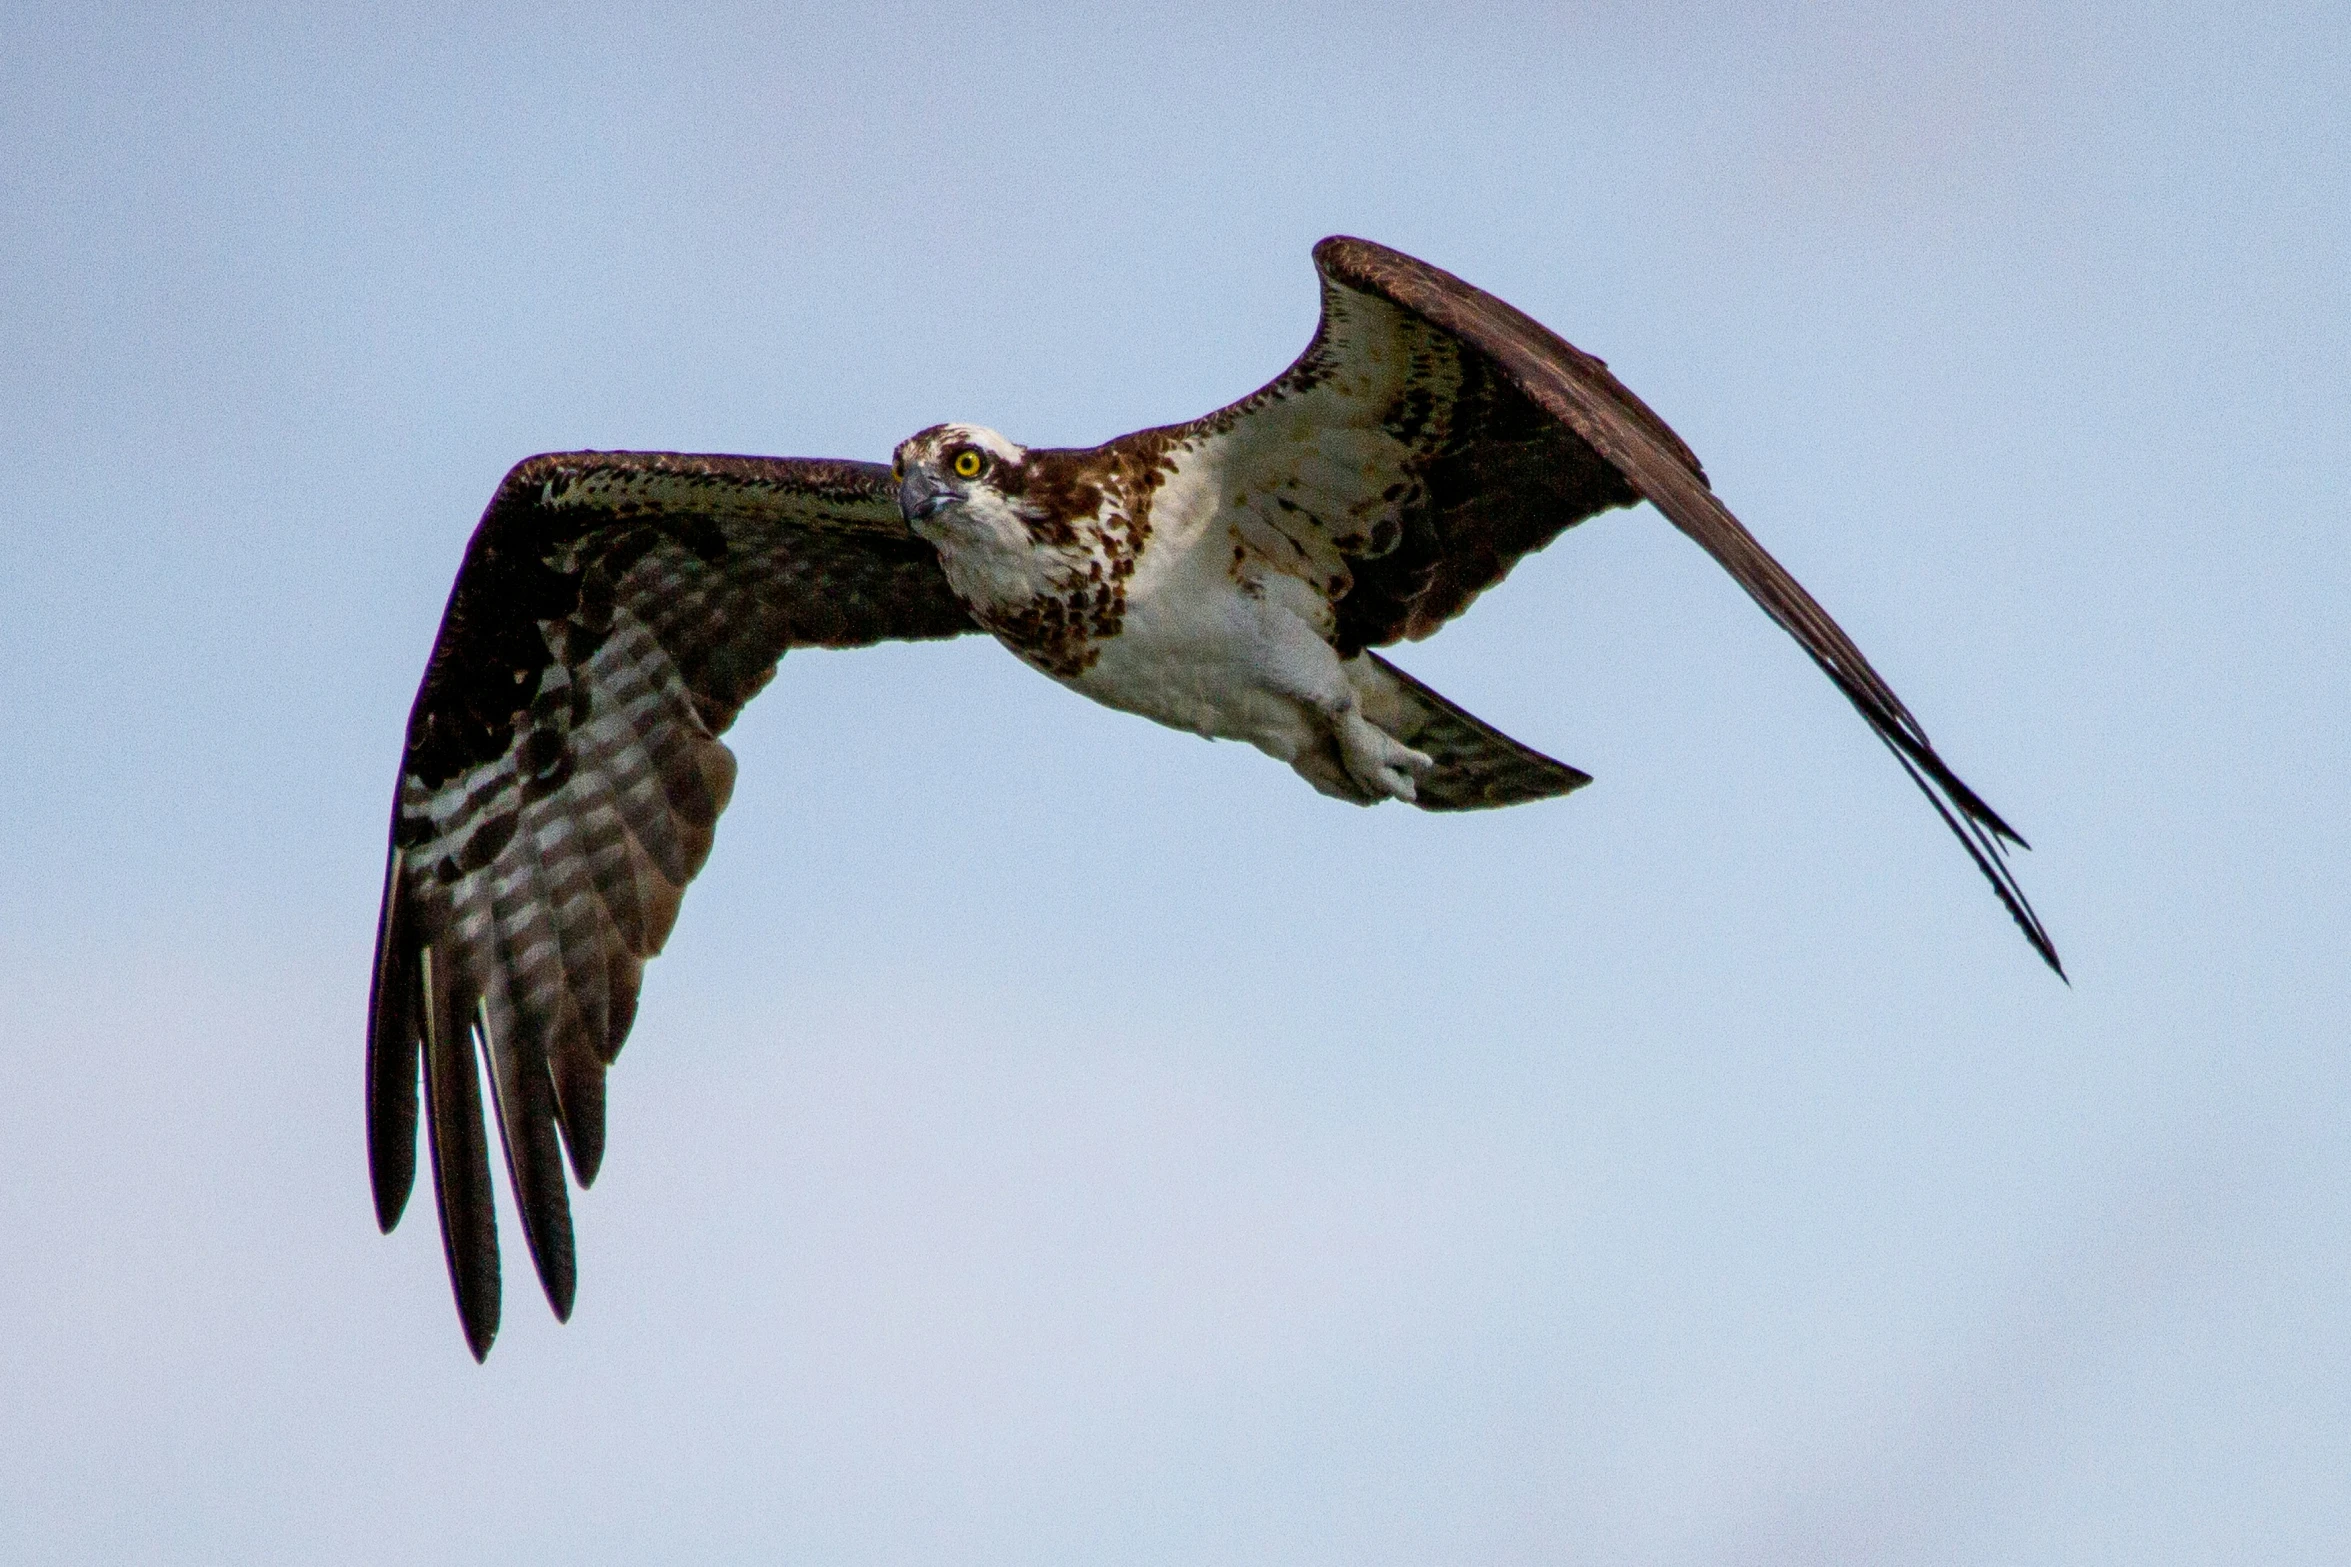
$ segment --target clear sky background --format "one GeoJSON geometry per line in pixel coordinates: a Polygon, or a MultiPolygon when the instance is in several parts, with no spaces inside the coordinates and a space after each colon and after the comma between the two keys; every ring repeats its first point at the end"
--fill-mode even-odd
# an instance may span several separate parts
{"type": "Polygon", "coordinates": [[[1364,8],[966,9],[553,9],[90,8],[11,4],[0,39],[0,1560],[33,1562],[2338,1563],[2351,1558],[2351,581],[2351,15],[2341,6],[1364,8]],[[400,729],[463,544],[501,472],[526,453],[591,445],[875,457],[921,425],[969,417],[1035,444],[1083,443],[1216,407],[1281,370],[1313,328],[1312,241],[1332,231],[1383,239],[1488,287],[1607,360],[1702,454],[1719,492],[1853,633],[1964,774],[2037,844],[2020,868],[2075,977],[2050,978],[1858,717],[1712,563],[1647,508],[1579,528],[1402,663],[1480,715],[1599,778],[1574,799],[1462,820],[1331,804],[1266,758],[1092,708],[983,642],[792,658],[733,733],[742,782],[612,1082],[611,1155],[578,1211],[583,1279],[572,1325],[548,1317],[508,1217],[507,1323],[486,1368],[465,1355],[426,1201],[389,1240],[373,1231],[360,1134],[362,1006],[400,729]]]}

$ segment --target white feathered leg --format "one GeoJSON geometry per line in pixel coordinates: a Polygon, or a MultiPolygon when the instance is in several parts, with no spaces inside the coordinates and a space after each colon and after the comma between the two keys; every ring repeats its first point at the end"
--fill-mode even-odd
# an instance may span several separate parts
{"type": "Polygon", "coordinates": [[[1264,601],[1262,622],[1268,655],[1260,668],[1270,688],[1300,704],[1309,730],[1285,759],[1320,792],[1368,804],[1391,798],[1409,802],[1416,800],[1418,780],[1435,765],[1429,755],[1396,741],[1366,718],[1351,672],[1314,627],[1282,605],[1264,601]]]}

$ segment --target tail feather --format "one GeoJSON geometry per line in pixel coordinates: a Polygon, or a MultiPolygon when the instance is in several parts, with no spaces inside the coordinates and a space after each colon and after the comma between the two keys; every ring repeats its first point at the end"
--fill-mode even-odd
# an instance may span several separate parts
{"type": "Polygon", "coordinates": [[[1416,805],[1436,812],[1498,807],[1563,795],[1592,782],[1588,774],[1546,756],[1506,736],[1373,653],[1361,655],[1368,670],[1355,680],[1364,717],[1396,740],[1430,755],[1436,765],[1418,781],[1416,805]]]}

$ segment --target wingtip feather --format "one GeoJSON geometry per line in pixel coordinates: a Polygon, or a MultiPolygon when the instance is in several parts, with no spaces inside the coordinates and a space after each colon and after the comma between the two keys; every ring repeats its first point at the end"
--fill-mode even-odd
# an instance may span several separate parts
{"type": "Polygon", "coordinates": [[[420,954],[419,968],[426,1033],[424,1068],[429,1112],[427,1121],[444,1250],[455,1303],[469,1347],[480,1361],[495,1336],[501,1313],[501,1284],[495,1212],[480,1087],[470,1017],[476,1009],[453,991],[455,976],[441,974],[432,948],[420,954]]]}
{"type": "Polygon", "coordinates": [[[371,1192],[379,1232],[388,1234],[398,1225],[414,1187],[422,1046],[414,965],[406,955],[411,940],[401,894],[403,855],[396,845],[389,851],[371,980],[366,1047],[367,1140],[371,1192]]]}
{"type": "Polygon", "coordinates": [[[568,1319],[576,1289],[576,1258],[562,1153],[558,1141],[553,1087],[542,1048],[534,1038],[503,1039],[483,1029],[509,1178],[522,1219],[527,1250],[551,1307],[559,1320],[568,1319]]]}

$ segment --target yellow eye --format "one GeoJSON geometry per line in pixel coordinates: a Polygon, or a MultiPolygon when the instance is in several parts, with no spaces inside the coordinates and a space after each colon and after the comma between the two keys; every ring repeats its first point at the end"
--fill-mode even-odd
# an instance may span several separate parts
{"type": "Polygon", "coordinates": [[[970,479],[977,478],[984,468],[984,458],[978,450],[967,447],[956,454],[952,462],[953,471],[959,478],[970,479]]]}

